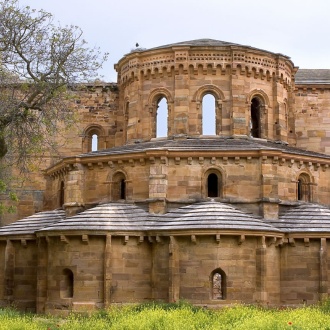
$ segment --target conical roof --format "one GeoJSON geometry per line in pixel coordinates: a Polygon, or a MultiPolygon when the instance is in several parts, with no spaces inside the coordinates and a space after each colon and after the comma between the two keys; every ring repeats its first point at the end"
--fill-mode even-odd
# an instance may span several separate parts
{"type": "Polygon", "coordinates": [[[199,229],[205,230],[209,229],[213,229],[231,231],[243,230],[246,231],[270,231],[279,232],[279,230],[270,224],[264,221],[259,217],[253,215],[239,210],[230,205],[210,200],[212,201],[203,202],[181,207],[166,214],[161,216],[150,216],[151,222],[152,223],[150,227],[157,230],[176,230],[199,229]]]}
{"type": "Polygon", "coordinates": [[[105,204],[102,204],[75,215],[53,225],[41,229],[40,232],[49,231],[74,231],[78,230],[95,231],[140,231],[144,229],[145,222],[148,218],[149,214],[142,209],[132,204],[122,203],[109,203],[105,204]]]}
{"type": "Polygon", "coordinates": [[[271,221],[272,225],[278,228],[284,232],[325,232],[330,233],[330,208],[320,205],[316,204],[306,203],[291,209],[286,212],[276,220],[271,221]]]}

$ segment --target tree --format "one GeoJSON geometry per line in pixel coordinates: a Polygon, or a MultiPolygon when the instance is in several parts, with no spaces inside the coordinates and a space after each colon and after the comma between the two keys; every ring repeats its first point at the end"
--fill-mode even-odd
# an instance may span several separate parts
{"type": "Polygon", "coordinates": [[[70,114],[66,100],[68,96],[67,87],[96,78],[96,73],[106,59],[108,54],[101,55],[98,48],[89,49],[86,42],[82,37],[82,30],[76,26],[68,26],[62,27],[54,25],[52,15],[42,10],[37,11],[28,7],[20,8],[17,0],[3,0],[0,5],[0,84],[1,88],[0,97],[0,157],[12,151],[13,141],[17,141],[15,154],[19,157],[15,160],[22,162],[30,148],[40,142],[44,143],[44,133],[50,134],[56,130],[55,124],[59,121],[65,121],[70,114]]]}
{"type": "Polygon", "coordinates": [[[76,26],[67,26],[63,27],[53,24],[53,15],[42,10],[38,11],[29,7],[20,7],[18,0],[3,0],[0,4],[0,159],[20,167],[22,170],[26,170],[32,155],[39,154],[51,144],[52,138],[58,131],[59,123],[70,124],[72,120],[72,113],[67,102],[70,97],[70,89],[79,83],[94,80],[97,76],[97,72],[107,58],[107,54],[101,54],[99,48],[88,48],[81,29],[76,26]]]}

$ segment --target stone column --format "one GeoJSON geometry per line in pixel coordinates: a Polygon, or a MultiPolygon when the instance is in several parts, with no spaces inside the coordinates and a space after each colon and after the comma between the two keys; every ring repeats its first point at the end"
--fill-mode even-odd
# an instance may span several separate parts
{"type": "Polygon", "coordinates": [[[320,243],[320,249],[319,253],[320,257],[320,271],[319,284],[320,290],[319,288],[320,296],[320,300],[322,300],[328,298],[328,279],[327,258],[327,243],[326,238],[321,238],[320,243]]]}
{"type": "Polygon", "coordinates": [[[15,257],[15,249],[11,240],[7,240],[6,244],[5,253],[5,257],[4,278],[5,282],[4,293],[4,298],[8,305],[9,305],[13,302],[14,296],[14,279],[15,257]]]}
{"type": "Polygon", "coordinates": [[[112,249],[111,242],[111,235],[107,234],[105,238],[106,242],[105,241],[104,260],[104,308],[106,308],[110,306],[111,302],[111,291],[112,275],[111,262],[112,264],[111,251],[111,247],[112,249]]]}
{"type": "Polygon", "coordinates": [[[180,282],[179,261],[180,261],[179,256],[179,248],[175,237],[171,235],[170,239],[169,248],[169,277],[170,275],[169,282],[169,302],[176,302],[179,300],[180,296],[180,282]]]}

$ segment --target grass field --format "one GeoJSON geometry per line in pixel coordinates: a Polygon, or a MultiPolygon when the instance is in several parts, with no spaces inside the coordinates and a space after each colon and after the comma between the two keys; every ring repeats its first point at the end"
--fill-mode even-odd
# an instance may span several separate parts
{"type": "Polygon", "coordinates": [[[296,309],[265,309],[252,306],[246,306],[242,305],[223,308],[219,310],[212,310],[197,308],[185,303],[169,304],[153,304],[119,307],[109,309],[96,312],[90,315],[85,315],[73,313],[68,318],[59,318],[30,314],[23,314],[11,309],[0,309],[0,329],[17,330],[37,330],[41,329],[46,330],[64,329],[71,330],[93,330],[104,329],[127,330],[186,330],[205,329],[209,330],[232,329],[299,329],[330,329],[330,302],[328,301],[319,306],[313,306],[296,309]]]}

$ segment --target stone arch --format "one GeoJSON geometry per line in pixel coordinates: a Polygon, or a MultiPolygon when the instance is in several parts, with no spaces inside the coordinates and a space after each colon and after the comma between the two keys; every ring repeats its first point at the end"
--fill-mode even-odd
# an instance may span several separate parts
{"type": "Polygon", "coordinates": [[[95,136],[97,136],[97,150],[104,149],[106,147],[105,144],[105,133],[104,129],[101,125],[95,124],[93,124],[86,127],[83,133],[82,150],[84,152],[88,152],[92,151],[92,144],[94,135],[95,136]]]}
{"type": "Polygon", "coordinates": [[[125,200],[127,199],[127,182],[128,182],[127,178],[127,174],[122,170],[117,170],[112,174],[111,179],[111,199],[112,201],[125,200]]]}
{"type": "Polygon", "coordinates": [[[200,103],[204,95],[209,93],[213,95],[217,101],[221,101],[225,99],[224,93],[215,85],[209,84],[201,87],[195,92],[193,99],[195,102],[200,103]]]}
{"type": "Polygon", "coordinates": [[[222,198],[224,195],[223,188],[224,190],[224,174],[222,169],[215,167],[210,167],[204,172],[202,180],[203,180],[203,185],[202,194],[204,198],[222,198]]]}
{"type": "Polygon", "coordinates": [[[165,88],[157,88],[152,91],[149,96],[148,101],[149,113],[151,114],[150,123],[150,127],[151,137],[157,137],[158,134],[157,129],[157,122],[158,106],[161,101],[165,98],[167,103],[167,113],[163,116],[168,118],[162,125],[167,126],[163,129],[167,132],[166,136],[170,135],[172,125],[171,124],[174,120],[172,119],[173,113],[172,115],[172,110],[173,98],[169,90],[165,88]]]}
{"type": "MultiPolygon", "coordinates": [[[[222,121],[222,102],[225,98],[224,94],[217,86],[210,84],[202,86],[198,89],[194,95],[193,100],[196,104],[196,108],[198,116],[201,120],[197,125],[199,132],[203,133],[203,127],[206,123],[206,121],[203,117],[203,97],[209,94],[213,96],[215,100],[215,119],[214,117],[215,125],[215,134],[217,135],[221,133],[222,121]]],[[[212,120],[212,118],[209,119],[212,120]]]]}
{"type": "Polygon", "coordinates": [[[297,174],[297,178],[296,183],[297,181],[296,190],[296,197],[298,201],[311,202],[313,199],[313,192],[312,188],[313,184],[313,176],[307,171],[301,171],[297,174]]]}
{"type": "Polygon", "coordinates": [[[210,277],[211,297],[212,300],[225,300],[227,297],[227,276],[225,272],[220,268],[219,268],[212,270],[210,277]]]}

